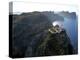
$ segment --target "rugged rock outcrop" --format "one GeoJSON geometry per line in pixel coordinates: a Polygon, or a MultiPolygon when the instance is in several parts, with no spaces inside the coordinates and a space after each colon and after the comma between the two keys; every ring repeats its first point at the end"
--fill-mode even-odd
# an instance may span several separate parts
{"type": "Polygon", "coordinates": [[[58,55],[62,55],[73,54],[74,52],[74,50],[70,42],[70,40],[68,36],[67,35],[65,30],[64,30],[59,33],[53,33],[53,34],[49,32],[48,33],[46,37],[46,38],[43,39],[43,42],[40,43],[36,49],[37,49],[36,52],[36,56],[45,56],[58,55]]]}
{"type": "MultiPolygon", "coordinates": [[[[47,30],[53,27],[51,22],[49,18],[47,17],[48,16],[39,12],[35,13],[35,12],[33,13],[26,13],[19,15],[9,15],[13,17],[12,22],[12,54],[11,54],[13,58],[27,57],[40,56],[45,56],[56,55],[60,55],[73,54],[73,48],[71,44],[70,45],[70,40],[68,36],[67,35],[65,30],[59,33],[53,34],[52,34],[47,30]]],[[[57,20],[57,17],[56,18],[57,20]]]]}

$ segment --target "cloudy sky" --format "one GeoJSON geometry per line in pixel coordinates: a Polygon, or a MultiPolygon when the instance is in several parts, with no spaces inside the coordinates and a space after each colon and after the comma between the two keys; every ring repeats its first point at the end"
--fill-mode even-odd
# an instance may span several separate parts
{"type": "MultiPolygon", "coordinates": [[[[18,14],[23,12],[27,12],[38,11],[56,11],[54,12],[61,11],[66,11],[73,12],[77,12],[77,7],[74,5],[69,5],[63,4],[49,3],[41,3],[37,2],[39,3],[33,2],[35,3],[31,2],[13,2],[13,14],[18,14]]],[[[10,13],[12,9],[10,8],[12,8],[11,3],[9,7],[10,7],[9,11],[10,9],[10,13]]]]}

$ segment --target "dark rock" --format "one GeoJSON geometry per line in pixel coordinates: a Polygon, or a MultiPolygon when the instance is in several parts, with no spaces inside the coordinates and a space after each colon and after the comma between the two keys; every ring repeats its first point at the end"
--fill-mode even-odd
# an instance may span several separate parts
{"type": "Polygon", "coordinates": [[[45,40],[41,43],[40,44],[37,48],[36,52],[36,56],[45,56],[58,55],[66,55],[73,54],[73,48],[70,42],[70,40],[66,33],[65,29],[64,31],[63,31],[60,33],[53,34],[49,33],[48,33],[46,38],[43,39],[45,40]]]}
{"type": "MultiPolygon", "coordinates": [[[[60,33],[52,34],[48,31],[48,29],[53,27],[51,22],[49,18],[47,17],[48,16],[39,12],[35,13],[35,12],[33,13],[27,13],[26,15],[26,13],[19,15],[13,15],[13,18],[12,25],[13,23],[12,28],[12,57],[16,58],[25,57],[41,56],[45,56],[56,55],[60,55],[73,54],[73,48],[71,44],[70,45],[70,40],[68,36],[67,35],[65,30],[60,33]]],[[[54,18],[57,19],[57,16],[54,18]]]]}

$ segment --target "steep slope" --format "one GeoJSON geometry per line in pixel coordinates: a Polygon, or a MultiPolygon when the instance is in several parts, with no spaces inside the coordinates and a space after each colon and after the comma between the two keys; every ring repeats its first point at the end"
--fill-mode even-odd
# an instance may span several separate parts
{"type": "Polygon", "coordinates": [[[36,56],[45,56],[58,55],[62,55],[73,54],[74,52],[74,50],[70,42],[70,40],[68,36],[67,35],[65,30],[64,30],[59,33],[53,34],[49,32],[48,33],[46,37],[45,39],[44,37],[44,41],[42,43],[41,42],[37,48],[36,52],[36,56]]]}
{"type": "MultiPolygon", "coordinates": [[[[48,13],[47,15],[43,14],[43,11],[42,13],[38,12],[34,12],[32,13],[24,13],[20,15],[12,15],[13,19],[12,24],[12,57],[16,58],[21,57],[27,57],[38,56],[42,56],[57,55],[72,54],[73,54],[73,48],[70,43],[70,41],[67,35],[66,36],[66,31],[62,31],[61,33],[56,34],[52,34],[47,30],[53,27],[51,22],[49,18],[48,17],[48,13]]],[[[53,20],[57,19],[57,14],[56,17],[53,17],[53,20]]]]}

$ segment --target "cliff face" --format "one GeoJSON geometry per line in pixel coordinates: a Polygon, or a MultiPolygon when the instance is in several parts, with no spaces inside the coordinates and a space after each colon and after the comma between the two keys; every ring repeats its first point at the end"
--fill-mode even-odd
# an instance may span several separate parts
{"type": "Polygon", "coordinates": [[[38,13],[30,13],[30,14],[14,15],[13,14],[13,18],[12,25],[13,23],[12,28],[12,57],[16,58],[21,57],[25,57],[40,56],[45,56],[56,55],[60,55],[73,54],[73,48],[71,44],[70,45],[70,40],[66,33],[66,31],[64,30],[59,33],[53,34],[48,31],[48,29],[52,28],[53,27],[50,21],[46,15],[38,13]]]}
{"type": "Polygon", "coordinates": [[[37,48],[36,52],[36,56],[44,56],[57,55],[64,55],[73,54],[73,50],[74,52],[72,45],[71,45],[69,37],[67,35],[65,30],[64,30],[59,33],[53,34],[49,32],[48,33],[46,37],[46,38],[43,39],[43,43],[42,41],[37,48]]]}

